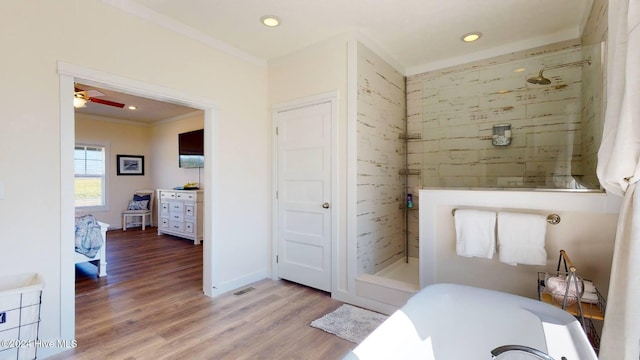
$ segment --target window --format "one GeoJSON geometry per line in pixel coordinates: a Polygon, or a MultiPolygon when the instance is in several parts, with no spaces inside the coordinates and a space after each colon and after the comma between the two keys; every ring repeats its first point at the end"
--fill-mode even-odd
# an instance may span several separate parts
{"type": "Polygon", "coordinates": [[[76,145],[74,153],[75,189],[75,207],[100,207],[105,206],[105,183],[106,179],[105,172],[105,148],[101,146],[89,145],[76,145]]]}

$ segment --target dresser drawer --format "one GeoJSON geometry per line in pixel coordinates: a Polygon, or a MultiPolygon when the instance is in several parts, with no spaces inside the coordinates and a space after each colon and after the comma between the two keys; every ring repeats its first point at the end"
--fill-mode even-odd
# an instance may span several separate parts
{"type": "Polygon", "coordinates": [[[195,230],[195,227],[193,222],[184,222],[184,232],[186,233],[193,234],[195,230]]]}
{"type": "Polygon", "coordinates": [[[180,222],[184,221],[184,214],[175,212],[177,213],[172,212],[172,213],[169,214],[169,217],[170,221],[180,221],[180,222]]]}
{"type": "Polygon", "coordinates": [[[160,194],[160,199],[163,200],[172,200],[176,198],[176,194],[175,192],[167,191],[161,191],[160,194]]]}
{"type": "Polygon", "coordinates": [[[185,192],[181,192],[176,194],[176,199],[177,199],[185,201],[190,201],[195,202],[196,198],[196,194],[195,193],[185,192]]]}
{"type": "Polygon", "coordinates": [[[160,206],[160,210],[163,215],[167,215],[169,212],[170,207],[168,202],[162,202],[160,206]]]}
{"type": "Polygon", "coordinates": [[[184,203],[180,202],[170,202],[169,205],[169,211],[172,213],[181,213],[181,215],[184,211],[184,203]]]}
{"type": "Polygon", "coordinates": [[[170,220],[169,225],[170,230],[182,232],[184,231],[184,222],[176,221],[171,221],[170,220]]]}
{"type": "Polygon", "coordinates": [[[168,229],[169,228],[169,224],[170,222],[168,217],[162,217],[160,221],[160,225],[159,226],[164,229],[168,229]]]}
{"type": "Polygon", "coordinates": [[[195,215],[195,206],[193,205],[187,205],[187,203],[184,207],[184,213],[186,217],[194,217],[195,215]]]}

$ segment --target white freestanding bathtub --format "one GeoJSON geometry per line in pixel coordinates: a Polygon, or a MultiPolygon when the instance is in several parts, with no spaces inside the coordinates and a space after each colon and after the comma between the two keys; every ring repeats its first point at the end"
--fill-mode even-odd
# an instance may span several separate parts
{"type": "MultiPolygon", "coordinates": [[[[492,359],[492,350],[507,345],[514,345],[538,350],[554,359],[581,360],[598,359],[578,321],[570,314],[553,306],[536,300],[501,292],[461,285],[447,284],[437,284],[426,287],[415,295],[401,308],[393,314],[348,355],[344,359],[418,359],[427,360],[492,359]]],[[[511,350],[498,355],[495,359],[541,359],[521,350],[511,350]]]]}

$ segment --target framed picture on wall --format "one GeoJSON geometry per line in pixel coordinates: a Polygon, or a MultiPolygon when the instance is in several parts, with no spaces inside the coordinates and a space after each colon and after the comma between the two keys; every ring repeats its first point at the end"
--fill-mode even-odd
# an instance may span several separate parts
{"type": "Polygon", "coordinates": [[[144,156],[134,155],[117,155],[117,175],[144,175],[144,156]]]}

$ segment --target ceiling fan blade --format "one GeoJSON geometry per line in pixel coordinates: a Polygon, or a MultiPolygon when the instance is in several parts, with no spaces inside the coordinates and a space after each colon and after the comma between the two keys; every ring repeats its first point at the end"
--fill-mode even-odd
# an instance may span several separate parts
{"type": "Polygon", "coordinates": [[[89,89],[91,90],[86,90],[84,91],[88,97],[98,97],[106,95],[95,89],[89,89]]]}
{"type": "Polygon", "coordinates": [[[124,104],[112,101],[96,98],[91,97],[89,100],[90,102],[97,103],[110,106],[122,108],[126,105],[124,104]]]}

